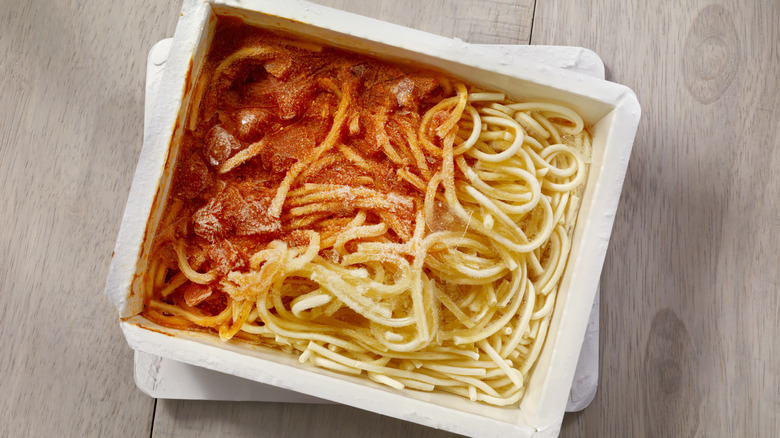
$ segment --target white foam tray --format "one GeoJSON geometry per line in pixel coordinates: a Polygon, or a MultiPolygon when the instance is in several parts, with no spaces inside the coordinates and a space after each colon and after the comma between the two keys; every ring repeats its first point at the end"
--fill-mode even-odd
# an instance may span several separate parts
{"type": "MultiPolygon", "coordinates": [[[[551,50],[533,46],[523,59],[511,58],[511,47],[482,47],[317,5],[301,0],[184,0],[177,28],[164,66],[144,136],[144,143],[124,213],[106,285],[106,293],[122,318],[119,322],[130,348],[165,358],[413,422],[474,437],[550,438],[558,435],[569,398],[585,399],[577,389],[590,377],[575,376],[580,353],[594,345],[583,341],[597,333],[587,325],[592,314],[602,268],[641,112],[636,96],[628,87],[608,82],[577,69],[590,63],[586,49],[560,56],[566,69],[551,66],[551,50]],[[498,89],[522,98],[564,102],[582,115],[593,136],[592,162],[567,263],[544,345],[533,372],[528,377],[525,394],[518,405],[500,407],[477,403],[448,393],[396,390],[357,376],[347,376],[299,363],[294,357],[275,350],[216,340],[211,336],[160,327],[139,314],[143,307],[142,273],[146,268],[152,233],[161,216],[162,203],[168,193],[175,157],[184,125],[179,122],[193,92],[188,77],[200,70],[218,15],[234,16],[264,28],[278,29],[392,60],[410,60],[439,69],[479,86],[498,89]]],[[[170,363],[157,362],[157,388],[176,383],[164,373],[170,363]]],[[[214,398],[213,386],[203,385],[199,397],[214,398]]]]}
{"type": "MultiPolygon", "coordinates": [[[[204,368],[179,362],[136,350],[134,361],[134,378],[139,389],[151,397],[168,399],[247,401],[310,403],[331,403],[330,401],[204,368]]],[[[511,64],[527,57],[554,66],[604,79],[604,65],[598,55],[589,50],[577,47],[504,45],[481,45],[484,50],[497,52],[511,64]]],[[[599,293],[597,292],[579,358],[566,408],[568,412],[580,411],[589,405],[596,393],[598,382],[598,369],[599,293]]],[[[148,55],[145,109],[145,127],[149,127],[153,100],[164,71],[172,39],[163,39],[153,46],[148,55]]]]}

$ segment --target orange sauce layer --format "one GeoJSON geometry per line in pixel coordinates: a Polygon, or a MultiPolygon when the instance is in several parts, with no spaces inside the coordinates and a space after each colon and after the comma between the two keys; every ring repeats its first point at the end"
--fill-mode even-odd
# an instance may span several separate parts
{"type": "MultiPolygon", "coordinates": [[[[414,217],[425,193],[399,176],[400,171],[419,176],[421,157],[431,174],[440,168],[441,158],[422,153],[415,157],[409,146],[419,127],[422,115],[444,97],[444,87],[437,75],[324,46],[293,40],[237,22],[220,19],[204,68],[194,88],[202,90],[184,134],[164,217],[174,216],[170,226],[157,234],[173,233],[177,242],[182,242],[191,266],[201,272],[214,271],[219,278],[231,271],[247,271],[249,257],[277,238],[295,246],[306,243],[300,219],[288,213],[293,206],[286,202],[279,218],[267,213],[276,191],[293,164],[304,159],[325,140],[334,123],[334,116],[345,93],[351,98],[344,124],[337,133],[337,144],[294,180],[291,191],[308,184],[336,184],[387,195],[390,205],[365,204],[356,193],[346,193],[339,202],[322,210],[309,228],[319,232],[335,231],[346,225],[359,209],[368,210],[369,222],[378,220],[380,214],[392,216],[390,223],[399,224],[388,235],[400,242],[413,232],[414,217]],[[229,171],[223,171],[232,158],[260,144],[259,153],[229,171]],[[252,54],[220,70],[223,61],[243,49],[257,48],[252,54]]],[[[176,290],[166,301],[198,307],[202,314],[217,315],[226,306],[225,295],[209,286],[189,284],[176,290]]],[[[169,244],[158,248],[170,268],[176,268],[176,257],[169,244]]]]}

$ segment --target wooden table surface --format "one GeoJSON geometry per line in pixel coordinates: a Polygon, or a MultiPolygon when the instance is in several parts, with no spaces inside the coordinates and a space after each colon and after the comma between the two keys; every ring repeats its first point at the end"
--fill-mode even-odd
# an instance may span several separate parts
{"type": "MultiPolygon", "coordinates": [[[[382,0],[320,0],[323,4],[475,43],[580,45],[596,51],[606,63],[607,78],[636,90],[643,112],[602,276],[599,390],[593,403],[582,412],[565,416],[561,436],[656,436],[661,437],[780,436],[780,68],[780,3],[776,0],[737,1],[541,0],[382,0]]],[[[342,406],[152,400],[134,387],[131,353],[118,328],[116,311],[102,293],[110,259],[141,145],[146,53],[155,41],[173,35],[180,4],[158,0],[34,1],[0,0],[0,255],[0,436],[265,437],[445,437],[451,434],[342,406]]]]}

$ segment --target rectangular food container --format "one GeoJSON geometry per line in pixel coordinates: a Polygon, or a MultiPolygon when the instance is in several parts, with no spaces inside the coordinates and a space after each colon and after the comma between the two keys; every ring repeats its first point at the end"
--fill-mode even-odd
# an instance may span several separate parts
{"type": "Polygon", "coordinates": [[[466,43],[300,1],[254,0],[185,0],[163,77],[155,100],[117,241],[105,291],[121,316],[120,325],[130,347],[138,350],[429,426],[475,437],[545,437],[558,435],[597,287],[641,110],[633,92],[624,86],[529,61],[518,66],[466,43]],[[219,15],[237,17],[259,27],[282,30],[336,46],[386,59],[418,63],[460,78],[484,88],[501,90],[516,98],[563,102],[580,113],[593,132],[592,164],[573,237],[570,257],[561,283],[547,340],[519,405],[508,407],[490,406],[442,392],[431,393],[385,387],[364,378],[343,375],[299,363],[297,358],[286,353],[234,342],[224,343],[209,335],[188,333],[159,326],[139,315],[143,305],[141,278],[147,263],[153,233],[159,221],[172,178],[178,138],[183,133],[183,121],[192,92],[192,84],[201,69],[219,15]]]}

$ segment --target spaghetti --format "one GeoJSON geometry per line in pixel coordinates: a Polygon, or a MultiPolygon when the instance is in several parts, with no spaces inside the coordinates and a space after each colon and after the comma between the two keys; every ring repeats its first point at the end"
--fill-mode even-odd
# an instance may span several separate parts
{"type": "Polygon", "coordinates": [[[590,155],[590,138],[581,118],[571,109],[552,103],[510,101],[503,93],[486,92],[439,74],[421,72],[306,42],[296,41],[231,22],[220,22],[191,106],[171,193],[155,238],[145,282],[145,317],[167,327],[214,332],[223,340],[236,339],[297,354],[300,361],[338,372],[365,376],[388,387],[445,391],[494,405],[514,404],[522,398],[525,382],[540,353],[565,265],[590,155]]]}

